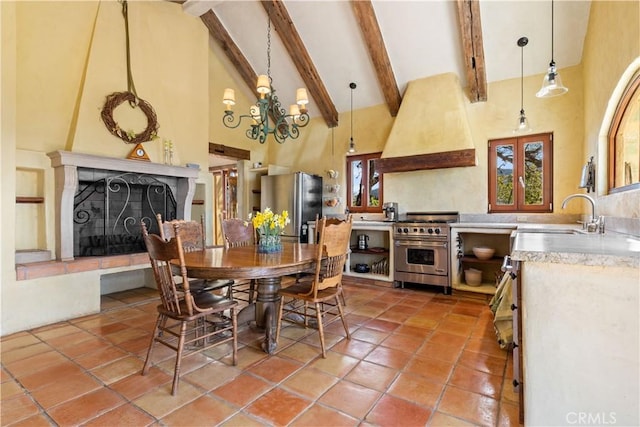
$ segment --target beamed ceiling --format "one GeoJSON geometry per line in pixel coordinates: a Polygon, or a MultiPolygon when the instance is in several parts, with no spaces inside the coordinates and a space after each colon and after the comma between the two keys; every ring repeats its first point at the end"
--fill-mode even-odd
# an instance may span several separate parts
{"type": "MultiPolygon", "coordinates": [[[[189,0],[181,1],[184,12],[200,17],[210,32],[217,53],[225,56],[242,81],[235,89],[253,98],[257,74],[267,74],[267,22],[271,18],[271,73],[273,84],[283,105],[294,103],[296,87],[306,87],[310,97],[309,113],[313,117],[322,116],[329,127],[338,126],[338,114],[350,110],[350,82],[358,83],[353,98],[354,110],[385,103],[390,115],[396,117],[407,82],[447,72],[456,73],[471,103],[488,100],[487,86],[491,82],[520,77],[520,49],[515,42],[522,36],[527,36],[530,42],[524,49],[524,76],[539,74],[541,80],[551,59],[551,1],[539,0],[520,1],[474,0],[353,1],[339,0],[308,1],[304,0],[224,1],[189,0]]],[[[554,4],[554,59],[560,69],[580,64],[589,15],[590,1],[572,0],[556,0],[554,4]]],[[[571,90],[571,81],[565,83],[571,90]]]]}

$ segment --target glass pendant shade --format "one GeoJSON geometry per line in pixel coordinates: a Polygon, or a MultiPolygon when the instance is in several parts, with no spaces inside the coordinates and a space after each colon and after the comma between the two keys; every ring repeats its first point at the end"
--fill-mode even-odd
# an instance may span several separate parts
{"type": "Polygon", "coordinates": [[[525,114],[524,110],[520,110],[520,112],[515,129],[512,131],[515,133],[521,133],[528,132],[532,130],[530,126],[529,122],[525,114]]]}
{"type": "Polygon", "coordinates": [[[536,97],[541,98],[545,98],[557,96],[565,93],[569,90],[563,85],[554,60],[554,1],[552,0],[551,3],[551,59],[547,73],[544,78],[541,89],[536,93],[536,97]]]}
{"type": "Polygon", "coordinates": [[[552,97],[556,96],[561,95],[567,92],[569,90],[562,83],[561,77],[557,71],[555,63],[551,62],[549,67],[548,72],[544,77],[541,89],[535,95],[540,98],[552,97]]]}
{"type": "Polygon", "coordinates": [[[350,138],[350,140],[348,152],[351,153],[355,153],[356,151],[355,146],[355,142],[354,144],[353,138],[350,138]]]}

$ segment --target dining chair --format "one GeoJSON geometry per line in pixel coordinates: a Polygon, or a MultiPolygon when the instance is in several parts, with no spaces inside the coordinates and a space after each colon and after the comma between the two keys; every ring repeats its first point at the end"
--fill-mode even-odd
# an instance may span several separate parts
{"type": "Polygon", "coordinates": [[[146,375],[150,367],[155,344],[160,343],[176,352],[176,357],[171,395],[175,395],[178,391],[181,363],[183,358],[226,343],[232,343],[232,364],[237,365],[237,315],[236,310],[237,302],[225,297],[206,292],[197,294],[191,293],[184,260],[184,251],[181,239],[180,227],[184,224],[173,223],[175,236],[167,241],[154,234],[149,234],[144,223],[142,225],[142,232],[156,283],[160,296],[161,304],[157,306],[158,315],[141,375],[146,375]],[[171,264],[171,260],[178,260],[182,285],[178,287],[171,264]],[[224,311],[230,311],[231,322],[226,321],[224,311]]]}
{"type": "Polygon", "coordinates": [[[278,293],[281,297],[276,332],[276,343],[278,342],[283,320],[294,323],[303,323],[306,328],[310,326],[309,318],[315,316],[316,326],[319,333],[322,352],[322,357],[326,359],[326,354],[323,324],[323,320],[329,316],[331,321],[336,317],[340,317],[348,340],[350,335],[340,298],[342,291],[341,285],[344,267],[348,253],[348,246],[352,228],[353,218],[350,214],[347,219],[338,223],[327,224],[326,217],[316,221],[316,228],[318,235],[315,272],[310,281],[303,280],[288,287],[280,289],[278,293]]]}
{"type": "MultiPolygon", "coordinates": [[[[204,216],[201,216],[201,222],[190,220],[179,220],[163,221],[160,212],[156,216],[160,232],[160,237],[167,241],[175,236],[174,225],[180,224],[179,230],[183,249],[185,253],[204,250],[206,246],[206,238],[204,222],[204,216]]],[[[195,294],[220,290],[227,288],[227,297],[232,298],[231,287],[233,284],[233,280],[224,279],[214,280],[190,279],[190,286],[191,292],[195,294]]]]}
{"type": "MultiPolygon", "coordinates": [[[[229,248],[245,246],[251,246],[256,244],[256,233],[251,221],[247,221],[237,218],[228,218],[225,211],[220,212],[220,221],[225,247],[229,248]]],[[[246,300],[251,305],[255,299],[255,280],[241,280],[235,279],[232,287],[233,293],[237,292],[249,295],[246,300]]]]}

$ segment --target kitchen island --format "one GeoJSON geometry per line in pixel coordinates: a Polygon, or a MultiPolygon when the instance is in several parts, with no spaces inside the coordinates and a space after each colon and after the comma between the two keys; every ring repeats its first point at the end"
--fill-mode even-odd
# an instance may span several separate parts
{"type": "Polygon", "coordinates": [[[522,382],[525,425],[640,425],[639,390],[640,364],[640,298],[640,239],[615,233],[597,234],[561,232],[557,229],[550,232],[539,232],[543,230],[516,231],[511,256],[513,261],[519,263],[516,280],[518,290],[521,294],[518,310],[521,316],[522,334],[519,342],[523,363],[522,382]]]}

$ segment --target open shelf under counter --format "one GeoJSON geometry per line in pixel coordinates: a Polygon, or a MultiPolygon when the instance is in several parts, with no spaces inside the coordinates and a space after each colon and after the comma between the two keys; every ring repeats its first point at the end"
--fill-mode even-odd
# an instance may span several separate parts
{"type": "Polygon", "coordinates": [[[451,283],[453,289],[492,295],[495,294],[498,277],[501,273],[501,266],[505,255],[510,254],[511,236],[515,227],[511,224],[492,224],[492,226],[472,226],[468,224],[461,226],[457,224],[451,227],[451,283]],[[474,268],[482,271],[482,284],[478,286],[468,286],[464,280],[464,269],[474,268]],[[495,255],[491,259],[482,260],[473,255],[472,250],[473,246],[487,246],[496,249],[495,255]]]}
{"type": "Polygon", "coordinates": [[[496,290],[495,284],[489,283],[483,283],[478,286],[470,286],[463,282],[459,282],[461,283],[456,283],[452,286],[454,290],[457,290],[470,292],[481,293],[489,295],[494,295],[496,290]]]}

